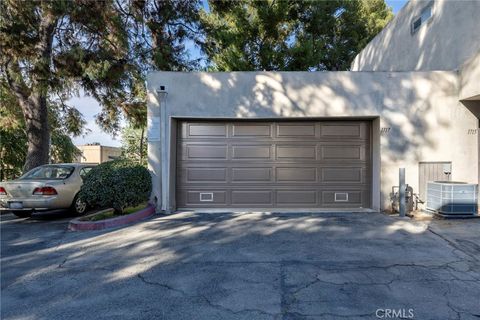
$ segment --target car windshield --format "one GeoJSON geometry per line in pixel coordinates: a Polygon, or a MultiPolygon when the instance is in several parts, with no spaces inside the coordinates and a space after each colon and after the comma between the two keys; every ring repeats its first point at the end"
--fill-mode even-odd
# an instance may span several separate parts
{"type": "Polygon", "coordinates": [[[65,179],[69,177],[74,171],[74,167],[68,166],[42,166],[34,169],[26,173],[21,179],[32,180],[40,179],[57,180],[65,179]]]}

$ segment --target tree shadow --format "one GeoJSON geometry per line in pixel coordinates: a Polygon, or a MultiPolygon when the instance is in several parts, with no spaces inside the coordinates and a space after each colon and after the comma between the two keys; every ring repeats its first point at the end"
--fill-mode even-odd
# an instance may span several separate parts
{"type": "MultiPolygon", "coordinates": [[[[304,318],[309,314],[319,314],[303,305],[309,301],[334,314],[373,312],[380,302],[395,305],[405,305],[404,297],[391,294],[390,290],[400,290],[377,284],[399,281],[422,290],[426,290],[438,300],[425,301],[420,295],[406,300],[423,315],[437,302],[446,300],[443,290],[435,293],[435,286],[427,286],[422,279],[441,284],[452,279],[452,273],[460,272],[452,264],[461,263],[465,277],[478,276],[471,268],[469,257],[428,231],[424,224],[392,218],[377,213],[359,214],[338,213],[322,214],[217,213],[207,214],[197,212],[156,217],[133,226],[111,230],[76,233],[54,233],[42,249],[2,255],[2,311],[4,319],[24,317],[42,318],[47,314],[52,318],[67,318],[87,312],[109,316],[137,317],[188,318],[272,318],[277,316],[304,318]],[[325,293],[337,295],[341,303],[324,305],[325,293]],[[23,301],[29,301],[30,308],[18,308],[23,301]],[[356,282],[365,281],[365,285],[348,283],[352,276],[356,282]],[[305,290],[314,290],[308,297],[300,296],[305,290]],[[9,274],[11,269],[17,269],[16,277],[9,274]],[[378,300],[378,292],[386,296],[378,300]],[[323,283],[323,289],[315,287],[323,283]]],[[[15,246],[14,240],[9,240],[11,230],[2,231],[2,252],[15,246]]],[[[468,298],[462,308],[474,310],[468,298]]]]}
{"type": "Polygon", "coordinates": [[[169,117],[192,117],[231,118],[247,120],[252,119],[324,120],[373,119],[379,117],[381,133],[380,151],[382,173],[382,208],[388,208],[390,188],[398,184],[398,167],[407,166],[407,182],[418,193],[418,162],[448,160],[453,162],[455,179],[469,182],[472,178],[471,173],[461,169],[466,161],[465,152],[470,142],[475,145],[474,137],[468,136],[465,126],[477,128],[477,120],[458,100],[458,76],[456,72],[436,71],[432,72],[245,72],[219,73],[157,73],[150,81],[151,85],[157,82],[169,84],[169,117]],[[186,96],[179,84],[189,87],[190,95],[186,96]],[[462,141],[462,143],[449,144],[444,141],[462,141]]]}

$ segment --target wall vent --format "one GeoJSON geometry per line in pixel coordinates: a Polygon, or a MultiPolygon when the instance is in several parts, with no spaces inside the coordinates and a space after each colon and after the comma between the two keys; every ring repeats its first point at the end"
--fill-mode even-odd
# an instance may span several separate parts
{"type": "Polygon", "coordinates": [[[213,202],[213,193],[200,193],[200,201],[205,202],[213,202]]]}
{"type": "Polygon", "coordinates": [[[335,195],[335,202],[348,202],[348,193],[346,192],[336,192],[335,195]]]}

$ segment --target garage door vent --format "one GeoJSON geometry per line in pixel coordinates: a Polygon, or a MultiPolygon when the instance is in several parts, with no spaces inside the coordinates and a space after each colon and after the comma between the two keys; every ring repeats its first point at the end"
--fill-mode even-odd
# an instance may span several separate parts
{"type": "Polygon", "coordinates": [[[343,193],[344,192],[340,193],[335,193],[335,202],[348,202],[348,193],[343,193]]]}
{"type": "Polygon", "coordinates": [[[213,193],[200,193],[200,201],[205,202],[212,202],[213,200],[213,193]]]}

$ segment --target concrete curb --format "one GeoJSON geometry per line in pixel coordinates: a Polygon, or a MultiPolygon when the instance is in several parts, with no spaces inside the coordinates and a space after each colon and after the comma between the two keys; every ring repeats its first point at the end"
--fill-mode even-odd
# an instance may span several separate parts
{"type": "MultiPolygon", "coordinates": [[[[139,221],[151,216],[155,213],[155,207],[149,204],[147,207],[134,213],[114,218],[97,221],[85,221],[79,220],[86,217],[81,217],[71,220],[69,223],[68,229],[71,231],[79,231],[100,230],[110,228],[126,225],[134,222],[139,221]]],[[[93,214],[92,215],[98,214],[102,212],[111,209],[105,209],[107,210],[100,211],[93,214]]]]}

